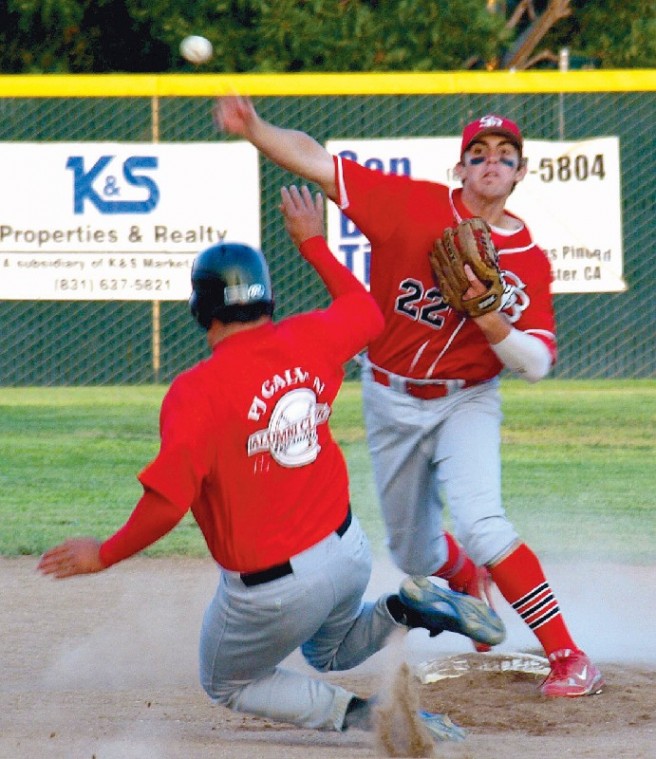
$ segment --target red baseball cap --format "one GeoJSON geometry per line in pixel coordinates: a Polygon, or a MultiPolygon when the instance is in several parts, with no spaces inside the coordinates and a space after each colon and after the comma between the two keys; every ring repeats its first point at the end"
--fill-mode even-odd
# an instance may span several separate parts
{"type": "Polygon", "coordinates": [[[523,145],[523,138],[520,130],[516,123],[508,119],[498,115],[492,114],[487,114],[465,126],[462,136],[461,153],[461,158],[475,140],[485,135],[492,134],[498,134],[508,137],[517,147],[521,156],[523,145]]]}

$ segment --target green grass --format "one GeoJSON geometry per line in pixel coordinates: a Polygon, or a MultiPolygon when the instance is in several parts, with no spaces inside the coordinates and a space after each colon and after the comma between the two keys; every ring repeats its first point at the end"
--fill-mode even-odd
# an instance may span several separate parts
{"type": "Polygon", "coordinates": [[[504,496],[509,513],[528,541],[546,555],[569,559],[584,558],[650,563],[654,561],[656,540],[656,511],[652,505],[656,481],[656,381],[597,381],[593,382],[547,381],[531,388],[517,381],[504,383],[505,419],[503,436],[504,474],[504,496]]]}
{"type": "MultiPolygon", "coordinates": [[[[653,563],[656,540],[656,509],[652,506],[656,480],[656,380],[547,381],[533,386],[507,378],[502,385],[505,419],[503,429],[504,497],[507,511],[524,539],[544,558],[573,561],[598,559],[635,563],[653,563]]],[[[158,409],[165,391],[163,386],[87,388],[0,388],[0,555],[35,555],[69,535],[107,536],[123,524],[142,492],[135,475],[158,453],[158,409]]],[[[380,520],[362,422],[359,383],[345,383],[336,404],[331,426],[345,453],[350,470],[352,500],[377,553],[384,551],[384,530],[380,520]]],[[[189,516],[147,554],[205,556],[207,552],[198,528],[189,516]]]]}

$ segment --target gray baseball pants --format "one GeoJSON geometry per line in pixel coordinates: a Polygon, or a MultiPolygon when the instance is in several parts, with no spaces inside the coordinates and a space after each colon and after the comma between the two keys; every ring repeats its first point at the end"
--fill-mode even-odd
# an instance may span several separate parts
{"type": "Polygon", "coordinates": [[[370,578],[371,556],[367,539],[355,515],[350,527],[341,538],[335,533],[290,560],[294,573],[254,587],[246,587],[237,573],[222,571],[217,590],[205,613],[200,639],[200,674],[202,686],[213,700],[234,710],[310,728],[341,731],[347,706],[354,694],[336,685],[278,666],[285,658],[300,646],[305,659],[318,671],[344,670],[358,665],[382,647],[393,630],[403,627],[390,616],[383,596],[374,603],[363,603],[362,599],[370,578]]]}
{"type": "Polygon", "coordinates": [[[443,505],[448,504],[456,537],[477,565],[492,563],[517,541],[517,533],[505,514],[501,499],[500,423],[502,419],[499,383],[496,379],[470,388],[458,390],[442,398],[427,400],[418,399],[375,382],[366,358],[362,370],[363,411],[374,476],[382,513],[386,526],[388,547],[397,566],[408,574],[429,576],[436,572],[447,560],[447,548],[443,533],[443,505]]]}

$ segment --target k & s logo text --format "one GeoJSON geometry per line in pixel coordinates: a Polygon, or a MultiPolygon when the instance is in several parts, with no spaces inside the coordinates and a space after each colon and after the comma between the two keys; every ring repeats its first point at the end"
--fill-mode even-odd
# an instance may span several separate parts
{"type": "Polygon", "coordinates": [[[152,177],[152,172],[158,169],[158,158],[154,156],[131,156],[122,161],[113,155],[102,155],[93,165],[86,167],[84,156],[69,156],[65,167],[73,172],[73,205],[75,214],[84,214],[89,203],[101,214],[147,214],[155,209],[160,199],[160,191],[157,183],[152,177]]]}

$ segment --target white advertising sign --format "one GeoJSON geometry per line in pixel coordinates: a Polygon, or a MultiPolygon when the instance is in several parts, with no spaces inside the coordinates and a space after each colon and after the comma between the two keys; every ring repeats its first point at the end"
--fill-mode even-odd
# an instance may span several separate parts
{"type": "MultiPolygon", "coordinates": [[[[626,290],[623,274],[623,260],[619,140],[615,137],[602,137],[574,142],[526,140],[524,153],[528,160],[528,174],[508,200],[507,208],[525,220],[536,243],[545,250],[551,262],[554,278],[553,293],[620,292],[626,290]]],[[[460,138],[361,139],[328,141],[326,147],[331,153],[344,155],[360,163],[388,172],[399,173],[456,187],[460,184],[453,176],[453,168],[459,156],[460,138]]],[[[368,286],[370,246],[367,240],[334,204],[328,204],[328,240],[332,251],[368,286]]]]}
{"type": "Polygon", "coordinates": [[[189,297],[191,265],[199,251],[224,239],[260,247],[259,173],[256,149],[246,142],[232,143],[0,143],[0,164],[3,180],[0,184],[0,300],[185,300],[189,297]]]}

